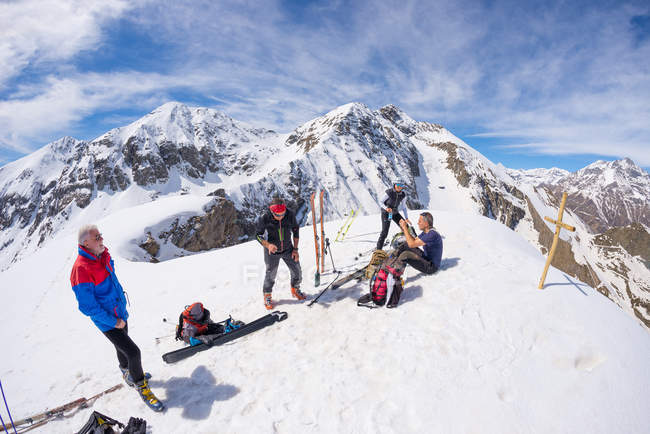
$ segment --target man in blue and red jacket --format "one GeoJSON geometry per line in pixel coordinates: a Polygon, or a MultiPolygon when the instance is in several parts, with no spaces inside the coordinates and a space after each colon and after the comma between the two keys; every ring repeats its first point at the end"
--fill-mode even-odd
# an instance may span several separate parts
{"type": "Polygon", "coordinates": [[[90,318],[116,348],[119,365],[125,380],[129,385],[137,389],[141,397],[148,406],[156,411],[162,411],[163,405],[150,390],[141,363],[141,351],[128,335],[128,326],[127,322],[129,315],[127,311],[125,293],[117,278],[112,258],[104,245],[102,236],[95,225],[85,225],[79,231],[78,244],[78,256],[72,269],[70,278],[72,287],[78,302],[79,310],[90,318]]]}

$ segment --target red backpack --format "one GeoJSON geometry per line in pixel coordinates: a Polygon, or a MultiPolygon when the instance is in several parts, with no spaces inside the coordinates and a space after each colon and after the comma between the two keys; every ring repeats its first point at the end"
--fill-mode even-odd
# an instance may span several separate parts
{"type": "Polygon", "coordinates": [[[379,306],[383,306],[388,301],[387,305],[392,308],[398,304],[403,289],[401,279],[403,273],[405,268],[405,264],[398,262],[396,257],[390,257],[383,261],[381,265],[373,275],[370,280],[370,292],[373,302],[379,306]],[[392,276],[393,283],[392,288],[388,287],[389,276],[392,276]]]}
{"type": "Polygon", "coordinates": [[[204,308],[202,302],[197,302],[185,307],[187,308],[179,315],[179,323],[176,332],[176,340],[184,340],[183,331],[187,329],[189,325],[196,329],[196,335],[200,335],[205,334],[208,330],[208,325],[210,322],[210,314],[208,310],[204,308]]]}

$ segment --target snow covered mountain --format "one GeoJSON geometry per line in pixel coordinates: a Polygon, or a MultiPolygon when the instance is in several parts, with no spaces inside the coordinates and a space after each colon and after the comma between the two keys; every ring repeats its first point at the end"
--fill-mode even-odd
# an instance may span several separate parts
{"type": "Polygon", "coordinates": [[[571,174],[571,172],[563,169],[553,167],[549,169],[542,168],[532,169],[508,169],[507,172],[514,180],[520,183],[525,183],[537,186],[543,184],[555,184],[560,180],[571,174]]]}
{"type": "Polygon", "coordinates": [[[585,222],[593,233],[602,233],[613,227],[620,227],[638,223],[650,228],[650,175],[631,160],[627,158],[610,162],[597,161],[584,168],[572,173],[558,169],[536,169],[525,171],[508,171],[514,179],[538,186],[549,188],[556,197],[560,198],[563,191],[568,193],[567,206],[585,222]]]}
{"type": "MultiPolygon", "coordinates": [[[[262,304],[263,261],[261,247],[254,241],[156,264],[130,261],[135,227],[155,227],[160,217],[181,212],[176,202],[190,200],[191,195],[164,198],[111,214],[97,222],[114,257],[117,274],[130,299],[129,334],[140,347],[144,368],[153,375],[149,385],[169,409],[163,414],[151,412],[132,389],[126,387],[97,399],[92,407],[72,411],[33,432],[76,433],[95,410],[126,423],[130,416],[145,418],[152,433],[407,433],[575,433],[640,434],[647,432],[650,336],[638,323],[595,290],[553,267],[547,276],[548,289],[539,292],[536,279],[545,261],[536,248],[504,225],[472,213],[432,211],[437,228],[445,238],[442,270],[429,277],[407,269],[405,289],[398,308],[372,310],[355,306],[357,298],[368,289],[368,282],[350,283],[326,294],[311,308],[290,298],[286,269],[281,268],[273,293],[279,309],[288,312],[288,320],[170,366],[163,362],[160,355],[183,345],[173,339],[174,322],[185,305],[201,300],[217,320],[232,316],[248,322],[267,313],[262,304]]],[[[122,382],[114,350],[89,319],[79,312],[68,278],[76,253],[75,233],[57,237],[0,275],[2,306],[0,377],[15,420],[94,394],[122,382]]],[[[360,264],[356,256],[376,243],[378,214],[358,217],[343,243],[332,243],[337,269],[349,270],[360,264]]],[[[313,288],[314,256],[302,256],[303,290],[312,296],[324,287],[313,288]]],[[[302,229],[300,252],[311,252],[310,228],[302,229]]],[[[324,231],[334,234],[343,220],[328,220],[324,231]]],[[[328,263],[324,284],[334,278],[328,263]]]]}
{"type": "MultiPolygon", "coordinates": [[[[537,188],[524,180],[531,177],[494,164],[440,125],[416,121],[392,104],[374,111],[359,103],[346,104],[285,134],[248,126],[214,110],[168,103],[128,126],[113,130],[87,143],[67,137],[0,169],[0,269],[6,269],[59,236],[71,235],[81,223],[112,215],[116,218],[133,207],[145,215],[154,211],[156,220],[131,219],[128,231],[133,241],[122,255],[133,261],[162,261],[196,252],[237,244],[251,235],[254,221],[273,195],[283,195],[304,225],[310,221],[309,195],[320,188],[326,191],[326,221],[339,218],[356,209],[362,216],[378,212],[377,198],[397,179],[410,186],[407,204],[411,209],[425,208],[481,215],[497,220],[520,234],[545,254],[550,245],[553,229],[542,218],[557,215],[558,201],[550,187],[537,188]],[[169,204],[163,214],[153,204],[162,200],[169,204]]],[[[597,240],[579,214],[569,210],[564,219],[579,229],[575,234],[565,234],[553,265],[599,290],[650,327],[650,273],[645,252],[631,253],[616,236],[597,240]]],[[[643,186],[644,175],[629,169],[611,177],[621,184],[629,176],[643,186]]],[[[550,176],[539,172],[536,179],[564,179],[560,170],[550,176]]],[[[647,226],[633,232],[647,237],[647,226]]]]}

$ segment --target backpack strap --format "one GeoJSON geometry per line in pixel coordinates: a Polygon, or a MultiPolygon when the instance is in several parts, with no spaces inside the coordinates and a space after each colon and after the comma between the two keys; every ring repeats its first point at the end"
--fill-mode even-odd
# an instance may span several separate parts
{"type": "Polygon", "coordinates": [[[183,340],[182,335],[183,324],[184,316],[184,312],[182,312],[179,316],[178,324],[177,324],[176,328],[175,339],[178,340],[183,340]]]}

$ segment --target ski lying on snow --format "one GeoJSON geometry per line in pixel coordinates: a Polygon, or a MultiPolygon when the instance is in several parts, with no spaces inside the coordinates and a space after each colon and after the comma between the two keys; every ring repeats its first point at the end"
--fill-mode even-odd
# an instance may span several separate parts
{"type": "Polygon", "coordinates": [[[333,290],[337,289],[346,283],[353,280],[360,280],[364,278],[367,266],[365,266],[349,274],[338,279],[331,284],[331,289],[333,290]]]}
{"type": "Polygon", "coordinates": [[[278,311],[274,311],[250,323],[244,325],[230,332],[216,336],[207,343],[202,343],[197,345],[185,347],[180,349],[163,354],[162,358],[167,363],[173,363],[187,358],[199,352],[207,350],[215,346],[221,345],[249,334],[273,324],[286,319],[288,315],[286,312],[278,311]]]}

